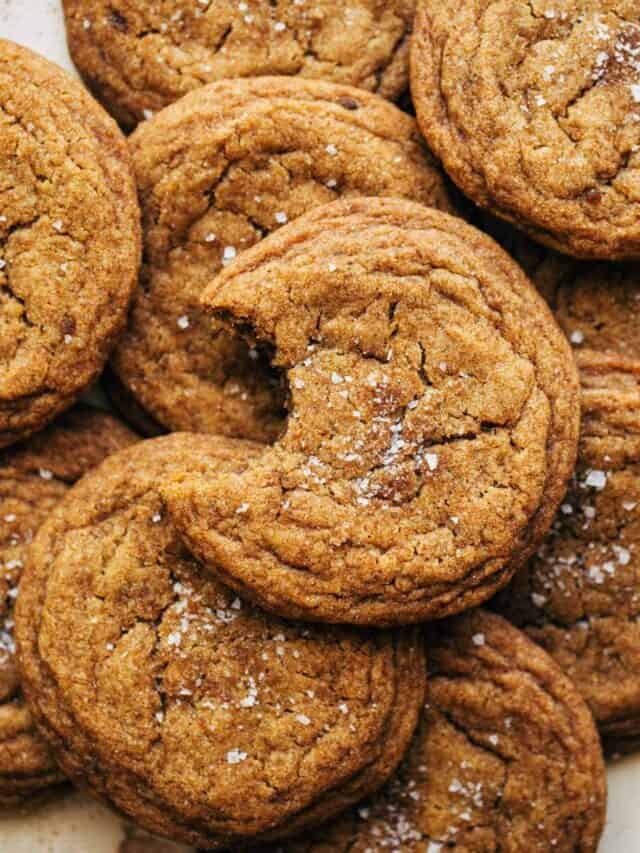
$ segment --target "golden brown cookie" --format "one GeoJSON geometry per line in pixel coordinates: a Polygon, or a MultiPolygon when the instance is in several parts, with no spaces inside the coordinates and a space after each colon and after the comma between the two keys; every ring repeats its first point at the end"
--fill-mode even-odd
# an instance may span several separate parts
{"type": "Polygon", "coordinates": [[[290,414],[284,435],[238,477],[184,476],[165,486],[164,495],[191,548],[228,584],[276,612],[289,617],[378,625],[406,623],[456,613],[484,600],[503,585],[546,533],[574,465],[579,415],[577,380],[569,346],[543,301],[515,263],[487,236],[447,214],[402,200],[360,199],[338,202],[309,213],[245,253],[215,281],[202,298],[211,310],[273,353],[273,362],[289,385],[290,414]]]}
{"type": "Polygon", "coordinates": [[[392,105],[369,93],[321,82],[282,78],[225,82],[200,89],[141,127],[130,140],[144,217],[146,261],[125,336],[119,343],[112,363],[123,382],[156,420],[171,430],[183,429],[271,441],[282,429],[284,398],[279,384],[262,355],[202,314],[200,294],[216,273],[267,234],[310,209],[344,195],[381,195],[411,197],[438,207],[448,204],[441,175],[418,138],[415,122],[392,105]]]}
{"type": "Polygon", "coordinates": [[[337,0],[170,0],[151,3],[141,0],[63,0],[70,52],[85,81],[122,124],[131,127],[192,90],[216,80],[271,75],[295,75],[357,86],[394,100],[407,90],[409,40],[416,0],[352,0],[349,5],[337,0]]]}
{"type": "Polygon", "coordinates": [[[9,41],[0,42],[0,448],[35,432],[72,403],[98,375],[125,321],[128,303],[136,281],[140,251],[139,212],[126,144],[116,125],[76,81],[47,60],[9,41]]]}
{"type": "Polygon", "coordinates": [[[477,611],[439,625],[428,642],[429,663],[428,701],[405,761],[391,782],[377,795],[328,826],[299,840],[271,849],[271,853],[443,853],[452,848],[470,853],[549,853],[594,853],[604,824],[606,793],[604,769],[598,737],[590,714],[573,685],[551,659],[524,636],[499,617],[477,611]]]}
{"type": "Polygon", "coordinates": [[[547,301],[554,312],[556,319],[574,347],[614,353],[633,358],[640,358],[640,263],[599,263],[579,261],[537,244],[507,224],[488,216],[481,216],[475,224],[490,233],[520,264],[547,301]]]}
{"type": "Polygon", "coordinates": [[[538,241],[580,258],[640,259],[640,25],[636,3],[601,0],[418,0],[411,59],[411,88],[419,122],[425,137],[453,180],[474,202],[521,227],[538,241]]]}
{"type": "Polygon", "coordinates": [[[76,480],[110,454],[134,442],[137,438],[113,417],[85,407],[77,407],[68,412],[47,429],[24,443],[0,453],[0,805],[6,806],[30,797],[63,779],[42,739],[37,735],[29,712],[22,697],[18,672],[14,657],[13,616],[14,602],[18,594],[18,584],[29,546],[38,528],[76,480]]]}
{"type": "Polygon", "coordinates": [[[603,734],[617,737],[640,734],[640,453],[640,363],[616,356],[584,351],[577,354],[582,382],[582,430],[577,471],[549,536],[525,570],[520,571],[495,605],[546,649],[566,671],[589,704],[603,734]]]}
{"type": "Polygon", "coordinates": [[[149,831],[208,848],[237,847],[256,834],[279,837],[327,818],[379,787],[399,762],[413,732],[424,696],[424,658],[418,632],[367,633],[346,628],[324,629],[283,622],[251,608],[201,570],[183,546],[162,505],[157,484],[177,470],[217,471],[233,478],[260,450],[259,446],[217,437],[176,434],[142,443],[113,457],[76,487],[37,535],[23,580],[16,616],[16,631],[26,691],[40,725],[64,771],[76,782],[87,785],[149,831]]]}

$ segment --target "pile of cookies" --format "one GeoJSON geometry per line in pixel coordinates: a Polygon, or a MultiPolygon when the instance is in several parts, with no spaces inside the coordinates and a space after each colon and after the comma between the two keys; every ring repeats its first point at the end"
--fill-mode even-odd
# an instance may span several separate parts
{"type": "Polygon", "coordinates": [[[0,40],[0,793],[2,805],[33,801],[69,781],[88,789],[149,832],[204,849],[330,853],[596,851],[604,823],[606,794],[602,749],[632,749],[640,735],[640,369],[640,255],[640,11],[634,3],[567,0],[299,0],[276,2],[63,0],[70,50],[89,90],[26,48],[0,40]],[[119,418],[77,402],[99,378],[119,418]]]}

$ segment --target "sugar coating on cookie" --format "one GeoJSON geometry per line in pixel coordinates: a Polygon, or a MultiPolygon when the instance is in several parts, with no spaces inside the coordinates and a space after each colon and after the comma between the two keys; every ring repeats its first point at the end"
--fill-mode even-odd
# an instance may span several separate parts
{"type": "Polygon", "coordinates": [[[408,50],[416,0],[353,0],[348,4],[335,0],[214,0],[167,0],[151,3],[140,0],[64,0],[69,48],[76,65],[93,91],[123,124],[132,126],[190,91],[215,80],[273,75],[288,75],[319,79],[361,87],[391,99],[401,96],[408,86],[408,50]]]}
{"type": "Polygon", "coordinates": [[[203,315],[199,297],[216,273],[234,263],[243,251],[310,209],[344,196],[379,195],[413,198],[437,207],[448,206],[442,175],[418,137],[415,122],[391,104],[367,92],[323,82],[281,78],[218,83],[196,91],[139,128],[130,140],[144,217],[145,264],[124,337],[120,340],[112,363],[124,384],[156,420],[171,430],[185,429],[272,442],[282,429],[285,401],[282,388],[262,354],[203,315]]]}
{"type": "Polygon", "coordinates": [[[476,853],[505,850],[528,850],[594,853],[605,821],[605,777],[598,736],[588,711],[571,682],[544,652],[499,617],[478,611],[442,624],[428,634],[429,663],[428,698],[415,737],[397,774],[383,790],[331,824],[297,841],[270,849],[270,853],[442,853],[453,848],[476,853]]]}
{"type": "Polygon", "coordinates": [[[81,407],[72,410],[50,427],[27,442],[0,453],[0,806],[18,803],[63,780],[62,775],[54,763],[44,741],[35,733],[35,727],[22,695],[15,657],[14,605],[18,595],[18,585],[29,547],[38,528],[76,480],[110,454],[134,442],[137,438],[113,417],[81,407]]]}
{"type": "Polygon", "coordinates": [[[521,227],[538,241],[578,257],[624,260],[640,258],[640,28],[636,4],[606,0],[543,0],[534,3],[520,0],[418,0],[411,58],[411,89],[421,130],[455,182],[477,203],[521,227]]]}
{"type": "Polygon", "coordinates": [[[587,701],[603,733],[617,736],[640,735],[640,699],[638,653],[640,646],[640,587],[637,580],[640,561],[640,367],[636,361],[584,350],[577,355],[582,381],[582,428],[578,466],[551,533],[535,557],[498,599],[498,609],[521,626],[557,660],[574,682],[587,701]]]}
{"type": "Polygon", "coordinates": [[[140,251],[139,211],[126,143],[114,122],[75,80],[49,61],[11,42],[0,40],[0,236],[0,448],[20,439],[42,427],[77,398],[99,374],[122,326],[137,277],[140,251]]]}
{"type": "Polygon", "coordinates": [[[322,629],[280,621],[250,607],[203,571],[185,549],[157,493],[159,481],[178,470],[219,471],[232,478],[260,451],[259,446],[217,437],[176,434],[142,443],[113,457],[78,485],[37,535],[17,606],[16,625],[26,693],[62,767],[75,780],[86,784],[148,830],[206,848],[238,845],[258,833],[280,837],[332,816],[381,785],[400,760],[411,737],[424,696],[424,654],[417,631],[367,634],[349,629],[322,629]]]}
{"type": "Polygon", "coordinates": [[[248,251],[214,281],[202,299],[213,312],[273,352],[273,361],[290,387],[289,419],[282,437],[236,478],[182,476],[163,488],[168,505],[191,548],[226,582],[283,615],[385,626],[455,613],[489,597],[539,543],[562,496],[575,459],[579,414],[576,372],[568,345],[545,304],[518,268],[491,239],[452,216],[402,200],[355,199],[315,210],[248,251]]]}

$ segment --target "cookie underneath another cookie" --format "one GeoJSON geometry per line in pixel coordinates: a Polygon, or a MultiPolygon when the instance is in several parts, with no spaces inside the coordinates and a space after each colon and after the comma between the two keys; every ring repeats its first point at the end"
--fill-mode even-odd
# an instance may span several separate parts
{"type": "Polygon", "coordinates": [[[486,235],[446,214],[400,199],[353,199],[314,210],[252,247],[214,281],[203,297],[216,317],[268,350],[290,387],[289,417],[282,437],[236,477],[179,477],[162,491],[191,549],[226,583],[283,616],[381,626],[416,621],[457,613],[492,596],[535,549],[547,531],[574,466],[580,409],[575,368],[568,344],[543,301],[513,261],[486,235]]]}
{"type": "Polygon", "coordinates": [[[269,853],[444,853],[450,849],[474,853],[553,851],[560,853],[595,853],[604,823],[606,794],[604,769],[598,737],[589,713],[573,685],[545,653],[500,617],[477,611],[432,627],[427,640],[429,664],[428,700],[404,763],[391,782],[379,793],[339,819],[296,842],[269,849],[269,853]]]}
{"type": "Polygon", "coordinates": [[[154,419],[169,429],[212,433],[272,442],[282,429],[286,399],[277,375],[269,369],[267,358],[204,314],[199,298],[216,273],[265,236],[305,212],[342,196],[373,195],[411,197],[434,206],[448,205],[442,174],[420,141],[414,121],[384,100],[363,91],[318,81],[280,78],[228,81],[195,91],[139,128],[130,140],[144,217],[145,264],[125,333],[114,354],[113,366],[122,381],[154,419]]]}
{"type": "Polygon", "coordinates": [[[394,100],[407,90],[409,40],[416,0],[352,0],[348,5],[338,0],[277,0],[249,0],[240,3],[235,0],[165,0],[161,3],[150,3],[145,0],[64,0],[69,48],[74,61],[91,89],[123,124],[130,127],[194,89],[216,80],[271,75],[296,75],[358,86],[394,100]]]}
{"type": "Polygon", "coordinates": [[[575,348],[615,353],[621,356],[640,359],[640,263],[599,263],[579,261],[542,246],[507,224],[487,215],[471,213],[471,221],[496,239],[518,262],[550,305],[559,324],[575,348]]]}
{"type": "Polygon", "coordinates": [[[140,258],[139,210],[126,142],[114,122],[77,82],[58,67],[25,48],[0,39],[0,185],[3,197],[0,212],[0,448],[34,433],[71,405],[98,376],[124,324],[131,294],[136,283],[140,258]]]}
{"type": "Polygon", "coordinates": [[[368,633],[286,623],[254,610],[203,572],[182,544],[163,507],[157,488],[164,478],[179,470],[217,471],[233,479],[261,449],[256,445],[213,437],[177,434],[144,442],[112,458],[80,483],[42,527],[32,548],[17,607],[16,630],[26,692],[40,726],[65,772],[76,782],[90,787],[148,830],[207,848],[238,848],[256,835],[280,838],[326,819],[379,787],[397,766],[411,737],[424,696],[424,655],[418,631],[368,633]]]}
{"type": "Polygon", "coordinates": [[[0,806],[10,805],[31,798],[63,779],[44,742],[36,733],[32,718],[22,697],[19,675],[14,657],[13,612],[20,578],[29,546],[39,527],[75,481],[110,454],[136,441],[136,436],[111,416],[83,407],[77,407],[60,418],[51,427],[22,444],[0,453],[0,806]]]}
{"type": "Polygon", "coordinates": [[[496,602],[496,606],[549,652],[572,679],[588,703],[603,734],[617,738],[640,734],[640,369],[640,363],[615,356],[584,351],[577,354],[582,383],[582,430],[577,471],[549,536],[534,559],[517,576],[496,602]]]}

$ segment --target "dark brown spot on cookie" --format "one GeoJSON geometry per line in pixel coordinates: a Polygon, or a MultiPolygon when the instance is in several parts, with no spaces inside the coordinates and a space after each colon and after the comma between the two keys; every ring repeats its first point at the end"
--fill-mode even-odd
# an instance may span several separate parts
{"type": "Polygon", "coordinates": [[[354,98],[348,97],[342,97],[338,99],[338,103],[343,107],[348,110],[354,111],[358,109],[360,105],[354,98]]]}
{"type": "Polygon", "coordinates": [[[112,26],[117,29],[121,32],[128,32],[128,23],[125,17],[117,10],[112,8],[109,13],[109,21],[112,26]]]}
{"type": "Polygon", "coordinates": [[[73,335],[76,330],[76,322],[74,318],[69,315],[65,315],[62,320],[61,325],[61,330],[64,335],[73,335]]]}

